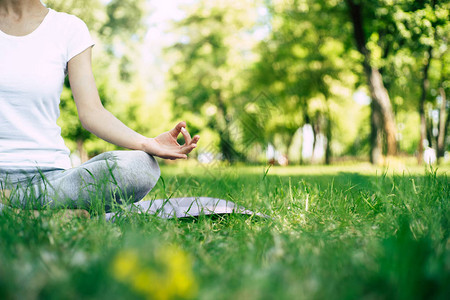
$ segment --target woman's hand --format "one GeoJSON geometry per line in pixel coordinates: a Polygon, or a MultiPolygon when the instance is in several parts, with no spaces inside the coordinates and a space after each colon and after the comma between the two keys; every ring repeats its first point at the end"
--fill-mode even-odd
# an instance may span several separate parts
{"type": "Polygon", "coordinates": [[[185,128],[187,124],[184,122],[179,122],[175,127],[175,128],[167,132],[161,134],[154,138],[149,138],[144,142],[143,149],[146,152],[152,155],[160,157],[166,159],[186,159],[188,154],[195,148],[200,137],[197,135],[192,138],[189,133],[185,128]],[[181,145],[177,142],[177,138],[180,133],[184,136],[185,144],[181,145]]]}

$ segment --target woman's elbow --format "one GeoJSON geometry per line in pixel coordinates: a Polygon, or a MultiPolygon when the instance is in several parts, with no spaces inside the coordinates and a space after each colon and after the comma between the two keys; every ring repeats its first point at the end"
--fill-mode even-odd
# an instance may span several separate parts
{"type": "Polygon", "coordinates": [[[79,119],[81,124],[83,128],[89,131],[90,131],[90,117],[83,114],[84,115],[80,114],[79,115],[79,119]]]}
{"type": "Polygon", "coordinates": [[[91,131],[96,121],[99,117],[99,112],[94,110],[89,110],[91,111],[79,111],[79,119],[81,124],[83,128],[89,131],[91,131]]]}

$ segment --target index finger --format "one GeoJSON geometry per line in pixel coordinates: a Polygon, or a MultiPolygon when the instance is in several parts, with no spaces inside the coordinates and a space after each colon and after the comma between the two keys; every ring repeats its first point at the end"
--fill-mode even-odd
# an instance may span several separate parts
{"type": "Polygon", "coordinates": [[[189,145],[191,143],[191,139],[192,140],[190,135],[188,131],[183,127],[181,128],[181,132],[185,140],[185,145],[189,145]]]}
{"type": "Polygon", "coordinates": [[[179,122],[171,131],[170,129],[170,134],[174,137],[176,138],[179,134],[182,128],[183,128],[187,125],[186,124],[183,120],[182,122],[179,122]]]}

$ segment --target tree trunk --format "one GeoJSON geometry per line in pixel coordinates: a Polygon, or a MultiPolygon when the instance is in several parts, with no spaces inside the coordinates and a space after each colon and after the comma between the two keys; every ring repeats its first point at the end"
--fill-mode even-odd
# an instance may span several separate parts
{"type": "Polygon", "coordinates": [[[380,163],[382,158],[382,119],[381,114],[377,105],[373,100],[371,103],[371,133],[370,137],[371,145],[370,162],[375,165],[380,163]]]}
{"type": "Polygon", "coordinates": [[[445,91],[443,87],[440,87],[441,104],[439,118],[439,131],[437,145],[437,157],[438,159],[444,156],[445,148],[446,129],[446,125],[448,125],[448,116],[446,116],[446,104],[447,104],[445,91]]]}
{"type": "Polygon", "coordinates": [[[82,139],[77,139],[76,143],[77,145],[77,150],[80,156],[81,163],[87,162],[89,158],[87,152],[84,148],[84,140],[82,139]]]}
{"type": "Polygon", "coordinates": [[[298,128],[300,128],[301,139],[300,137],[299,157],[298,157],[299,159],[299,165],[303,165],[304,164],[303,157],[303,146],[304,138],[303,129],[304,125],[298,128]]]}
{"type": "Polygon", "coordinates": [[[450,125],[450,109],[448,109],[446,114],[447,116],[447,117],[444,127],[444,149],[443,149],[445,153],[446,145],[446,139],[448,136],[448,129],[450,125]]]}
{"type": "Polygon", "coordinates": [[[372,100],[374,101],[379,108],[379,112],[381,116],[382,127],[386,135],[387,151],[387,156],[393,156],[397,154],[397,149],[396,128],[395,119],[392,107],[388,93],[384,86],[381,74],[377,68],[371,67],[370,69],[369,86],[371,93],[372,100]]]}
{"type": "Polygon", "coordinates": [[[312,124],[313,138],[312,152],[310,160],[311,165],[313,163],[314,163],[315,158],[314,155],[315,150],[319,133],[321,132],[319,122],[320,122],[319,118],[316,118],[313,122],[312,124]]]}
{"type": "Polygon", "coordinates": [[[227,110],[222,98],[222,95],[220,89],[216,93],[217,102],[218,106],[218,118],[216,126],[220,137],[219,146],[225,160],[229,162],[233,162],[235,160],[240,157],[235,148],[234,150],[232,139],[231,141],[230,126],[229,122],[227,119],[227,110]]]}
{"type": "Polygon", "coordinates": [[[325,164],[330,166],[332,153],[331,150],[332,130],[331,125],[331,118],[329,112],[326,118],[326,138],[325,157],[325,164]]]}
{"type": "Polygon", "coordinates": [[[362,3],[356,4],[354,0],[346,0],[348,4],[354,31],[354,36],[358,50],[363,56],[363,66],[367,79],[372,100],[375,104],[371,106],[372,110],[371,115],[371,124],[372,128],[371,139],[372,144],[371,155],[371,161],[376,164],[381,156],[380,150],[382,149],[379,143],[380,130],[383,130],[386,135],[387,151],[387,156],[396,155],[397,151],[396,128],[394,114],[388,93],[384,85],[381,74],[378,69],[371,64],[371,54],[369,50],[366,46],[366,38],[364,33],[363,24],[362,3]]]}
{"type": "Polygon", "coordinates": [[[304,134],[304,129],[307,124],[312,126],[311,123],[312,125],[311,119],[308,113],[308,108],[307,103],[305,103],[303,111],[304,123],[302,127],[302,140],[301,144],[302,146],[300,152],[300,164],[303,165],[307,163],[305,160],[305,158],[303,156],[303,149],[305,137],[304,134]]]}
{"type": "Polygon", "coordinates": [[[430,46],[426,53],[426,61],[423,68],[423,76],[421,86],[421,96],[419,100],[419,104],[420,128],[420,138],[418,148],[418,163],[421,164],[423,163],[424,144],[425,138],[426,140],[427,129],[425,111],[425,105],[426,97],[429,87],[429,83],[428,72],[432,56],[432,47],[430,46]]]}
{"type": "Polygon", "coordinates": [[[433,119],[430,117],[427,118],[425,114],[426,126],[426,138],[428,142],[428,147],[433,148],[435,148],[435,139],[433,135],[433,119]]]}

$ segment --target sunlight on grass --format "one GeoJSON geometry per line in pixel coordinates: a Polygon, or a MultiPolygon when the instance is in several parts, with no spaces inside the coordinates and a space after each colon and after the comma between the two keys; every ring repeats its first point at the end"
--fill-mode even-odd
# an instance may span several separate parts
{"type": "Polygon", "coordinates": [[[438,175],[450,174],[450,165],[434,166],[424,165],[420,166],[416,164],[407,164],[397,161],[393,161],[383,166],[375,166],[369,163],[353,163],[330,165],[329,166],[323,165],[283,166],[249,166],[238,164],[234,166],[230,166],[222,163],[204,164],[191,160],[186,162],[182,161],[172,164],[162,165],[162,172],[172,175],[185,173],[186,174],[200,175],[211,174],[216,174],[221,172],[245,174],[264,174],[268,169],[268,174],[273,175],[287,176],[298,175],[337,175],[341,173],[356,173],[362,175],[380,175],[384,174],[389,175],[423,175],[430,171],[432,172],[436,171],[438,175]]]}

